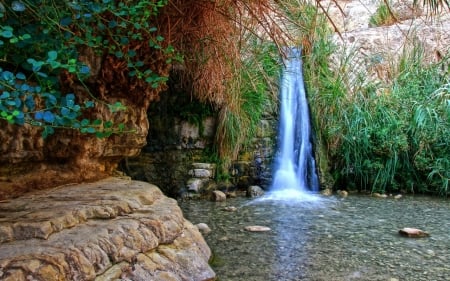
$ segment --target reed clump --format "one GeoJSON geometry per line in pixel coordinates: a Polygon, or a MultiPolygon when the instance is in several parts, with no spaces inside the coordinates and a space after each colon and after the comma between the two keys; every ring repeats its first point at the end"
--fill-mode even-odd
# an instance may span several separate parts
{"type": "MultiPolygon", "coordinates": [[[[424,47],[416,41],[405,47],[402,55],[397,64],[391,66],[392,79],[389,84],[372,83],[365,81],[362,76],[349,71],[352,54],[340,57],[339,67],[332,70],[329,65],[330,58],[334,52],[335,48],[325,33],[321,33],[313,42],[310,55],[305,58],[305,80],[307,85],[315,128],[317,133],[317,145],[325,150],[331,164],[328,168],[334,179],[337,187],[373,192],[416,192],[446,195],[450,194],[450,107],[449,98],[450,94],[449,77],[442,69],[442,65],[448,64],[448,57],[443,57],[439,63],[425,64],[424,47]]],[[[315,30],[325,30],[322,26],[316,25],[315,30]]]]}

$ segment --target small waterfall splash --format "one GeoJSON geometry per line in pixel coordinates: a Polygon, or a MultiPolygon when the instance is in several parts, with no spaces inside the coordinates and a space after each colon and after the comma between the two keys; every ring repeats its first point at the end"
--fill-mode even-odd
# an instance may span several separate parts
{"type": "Polygon", "coordinates": [[[288,199],[292,198],[309,200],[317,198],[310,193],[318,191],[319,187],[319,183],[315,163],[311,139],[311,127],[308,103],[306,97],[303,79],[302,68],[301,51],[297,48],[289,48],[281,81],[281,107],[279,129],[279,151],[276,159],[274,176],[271,191],[273,197],[280,197],[288,199]]]}

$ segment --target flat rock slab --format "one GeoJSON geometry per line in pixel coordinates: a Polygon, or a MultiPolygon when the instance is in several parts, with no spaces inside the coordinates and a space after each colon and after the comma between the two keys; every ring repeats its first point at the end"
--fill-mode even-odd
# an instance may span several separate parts
{"type": "Polygon", "coordinates": [[[198,230],[184,218],[176,201],[167,197],[155,186],[148,183],[116,178],[111,178],[93,183],[61,186],[57,188],[27,195],[16,199],[0,203],[0,280],[188,280],[208,280],[216,276],[208,264],[210,250],[198,230]],[[175,279],[166,279],[170,275],[175,279]]]}

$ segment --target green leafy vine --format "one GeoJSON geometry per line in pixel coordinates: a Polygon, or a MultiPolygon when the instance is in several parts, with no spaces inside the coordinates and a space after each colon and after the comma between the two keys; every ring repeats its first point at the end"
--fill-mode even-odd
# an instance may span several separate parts
{"type": "MultiPolygon", "coordinates": [[[[0,118],[11,124],[22,125],[26,123],[43,128],[43,138],[53,133],[55,128],[69,128],[78,130],[82,133],[94,134],[99,137],[106,137],[114,133],[121,133],[127,131],[124,124],[115,124],[111,121],[84,118],[83,112],[104,102],[91,94],[92,99],[87,101],[77,97],[76,93],[64,92],[61,88],[61,74],[70,75],[90,92],[90,88],[84,83],[91,75],[91,66],[80,58],[80,47],[90,48],[97,56],[110,55],[126,63],[127,73],[130,78],[143,80],[156,89],[168,79],[150,68],[151,62],[141,51],[143,43],[149,48],[162,53],[167,59],[167,63],[176,58],[174,47],[163,45],[164,38],[157,34],[157,27],[152,24],[152,19],[158,15],[159,10],[167,4],[167,0],[152,1],[148,0],[132,1],[103,0],[99,1],[76,0],[72,1],[41,0],[23,0],[0,2],[0,118]]],[[[110,111],[114,112],[127,109],[122,103],[118,101],[112,104],[106,104],[110,111]]]]}

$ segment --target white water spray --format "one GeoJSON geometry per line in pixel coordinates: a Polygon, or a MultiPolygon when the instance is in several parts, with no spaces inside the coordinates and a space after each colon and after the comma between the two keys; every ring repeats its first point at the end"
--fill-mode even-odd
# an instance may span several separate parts
{"type": "Polygon", "coordinates": [[[288,199],[293,198],[310,200],[316,198],[310,192],[316,192],[319,188],[318,177],[316,171],[311,139],[311,130],[309,110],[305,92],[302,70],[301,51],[296,48],[289,48],[281,81],[281,106],[279,130],[279,152],[276,159],[275,171],[272,184],[271,191],[272,196],[278,197],[279,196],[288,199]]]}

